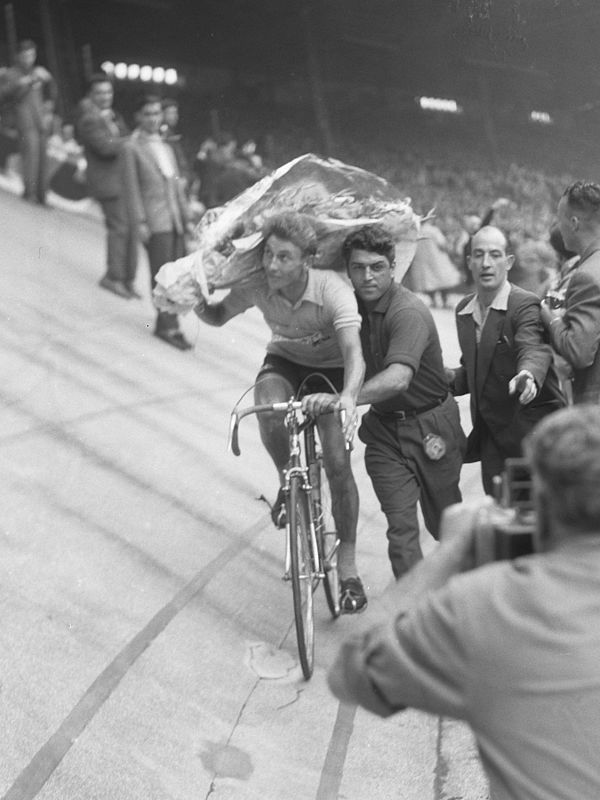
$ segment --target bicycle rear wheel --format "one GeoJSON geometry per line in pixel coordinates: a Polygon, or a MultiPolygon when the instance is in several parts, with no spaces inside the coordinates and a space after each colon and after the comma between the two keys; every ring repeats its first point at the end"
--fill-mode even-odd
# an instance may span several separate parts
{"type": "Polygon", "coordinates": [[[313,593],[315,582],[310,538],[308,497],[302,486],[302,478],[294,475],[290,481],[290,491],[287,499],[290,543],[290,561],[295,623],[298,649],[302,671],[306,680],[310,679],[313,671],[314,657],[314,638],[313,593]]]}
{"type": "Polygon", "coordinates": [[[339,583],[337,564],[337,552],[339,541],[331,510],[331,496],[329,486],[323,466],[321,453],[317,453],[314,461],[310,466],[312,493],[313,516],[320,557],[324,573],[323,584],[328,607],[333,618],[337,618],[340,614],[339,583]]]}

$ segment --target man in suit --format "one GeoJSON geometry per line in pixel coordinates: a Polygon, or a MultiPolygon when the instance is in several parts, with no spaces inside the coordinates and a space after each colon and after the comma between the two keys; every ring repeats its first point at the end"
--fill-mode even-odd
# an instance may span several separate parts
{"type": "Polygon", "coordinates": [[[578,181],[567,187],[558,204],[558,224],[565,246],[581,257],[569,280],[562,308],[553,308],[546,301],[542,305],[542,320],[547,329],[553,349],[571,365],[573,376],[573,403],[592,402],[598,404],[600,398],[600,184],[578,181]]]}
{"type": "Polygon", "coordinates": [[[109,78],[103,73],[92,75],[88,83],[88,94],[80,103],[76,128],[78,137],[83,145],[87,165],[86,178],[90,194],[101,206],[107,231],[106,273],[99,283],[101,287],[123,298],[140,297],[133,286],[137,269],[138,245],[135,227],[128,210],[124,193],[122,150],[129,132],[122,117],[113,110],[113,86],[109,78]]]}
{"type": "Polygon", "coordinates": [[[522,440],[540,418],[564,405],[552,363],[552,350],[543,337],[544,333],[540,318],[540,304],[536,295],[509,283],[507,277],[514,260],[513,256],[507,254],[507,240],[501,230],[487,225],[473,236],[469,266],[474,282],[475,293],[464,298],[456,307],[456,322],[461,354],[461,366],[448,372],[453,395],[470,393],[473,428],[468,440],[466,461],[481,461],[482,482],[486,494],[493,494],[495,476],[502,472],[506,457],[520,457],[522,440]]]}
{"type": "MultiPolygon", "coordinates": [[[[164,263],[173,261],[185,254],[185,231],[190,222],[190,211],[185,192],[185,181],[178,171],[176,156],[171,145],[162,138],[160,131],[163,115],[161,99],[154,95],[143,95],[137,103],[136,112],[137,126],[124,149],[124,172],[126,197],[141,240],[147,250],[151,276],[151,286],[154,287],[156,274],[164,263]]],[[[158,310],[154,335],[177,349],[186,350],[192,346],[185,338],[180,329],[177,314],[158,310]]]]}
{"type": "Polygon", "coordinates": [[[56,84],[50,72],[40,65],[36,65],[37,51],[35,43],[28,39],[19,43],[14,66],[6,71],[3,77],[0,98],[9,104],[14,115],[14,124],[19,136],[19,140],[24,188],[23,198],[28,202],[45,205],[48,185],[48,176],[46,152],[47,142],[51,127],[57,94],[56,84]]]}

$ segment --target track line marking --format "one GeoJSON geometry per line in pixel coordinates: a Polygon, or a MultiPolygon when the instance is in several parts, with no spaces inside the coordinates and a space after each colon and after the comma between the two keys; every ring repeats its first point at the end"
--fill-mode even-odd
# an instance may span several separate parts
{"type": "Polygon", "coordinates": [[[354,720],[357,708],[355,705],[339,704],[337,714],[321,774],[321,777],[315,800],[337,800],[340,786],[343,775],[343,769],[354,724],[354,720]]]}
{"type": "Polygon", "coordinates": [[[2,800],[33,800],[103,704],[108,699],[135,662],[161,633],[174,618],[212,579],[226,564],[246,549],[254,536],[264,529],[266,521],[262,520],[245,532],[245,536],[234,541],[200,571],[179,591],[117,655],[95,680],[57,730],[37,752],[4,795],[2,800]]]}

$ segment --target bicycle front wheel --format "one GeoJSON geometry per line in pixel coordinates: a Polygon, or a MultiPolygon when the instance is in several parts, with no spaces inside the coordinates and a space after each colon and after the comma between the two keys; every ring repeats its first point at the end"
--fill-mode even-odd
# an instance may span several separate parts
{"type": "Polygon", "coordinates": [[[295,621],[298,649],[302,671],[307,681],[313,673],[314,653],[313,589],[315,584],[309,525],[308,497],[302,485],[302,478],[294,475],[290,481],[290,488],[288,498],[288,511],[290,546],[290,562],[295,621]]]}

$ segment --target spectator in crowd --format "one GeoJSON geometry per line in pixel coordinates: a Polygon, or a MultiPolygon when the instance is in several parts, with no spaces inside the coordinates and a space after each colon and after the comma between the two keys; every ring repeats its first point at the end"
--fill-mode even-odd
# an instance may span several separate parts
{"type": "Polygon", "coordinates": [[[436,307],[447,307],[448,293],[451,289],[458,286],[462,282],[461,274],[451,260],[448,254],[449,249],[447,240],[441,229],[427,219],[421,223],[414,256],[407,273],[402,280],[404,286],[414,292],[427,294],[431,300],[431,304],[436,307]]]}
{"type": "MultiPolygon", "coordinates": [[[[162,265],[185,255],[185,231],[190,218],[189,206],[185,190],[185,181],[179,173],[176,155],[172,147],[161,135],[160,130],[163,114],[160,97],[153,95],[144,95],[139,99],[136,109],[136,127],[124,148],[124,181],[127,203],[148,256],[152,289],[155,283],[155,276],[162,265]]],[[[181,331],[177,315],[164,311],[158,311],[155,326],[154,335],[177,349],[186,350],[192,347],[181,331]]]]}
{"type": "Polygon", "coordinates": [[[469,394],[473,427],[468,439],[466,462],[480,461],[483,486],[487,494],[494,494],[494,477],[501,474],[506,457],[520,457],[523,438],[542,417],[564,404],[552,363],[552,350],[544,341],[544,333],[540,318],[540,303],[535,295],[509,283],[507,278],[514,257],[507,254],[507,237],[497,228],[488,225],[474,235],[469,263],[476,292],[462,299],[456,309],[456,323],[461,354],[461,367],[448,371],[453,395],[469,394]]]}
{"type": "MultiPolygon", "coordinates": [[[[557,274],[549,281],[545,288],[544,301],[551,309],[559,309],[564,307],[567,288],[580,260],[580,256],[566,247],[558,225],[555,221],[550,230],[549,241],[557,256],[559,267],[557,274]]],[[[569,405],[573,403],[572,381],[573,375],[571,365],[560,355],[554,350],[554,362],[561,388],[569,405]]]]}
{"type": "Polygon", "coordinates": [[[599,615],[600,532],[600,406],[563,409],[543,420],[529,436],[526,448],[532,472],[535,513],[534,554],[512,561],[504,560],[474,569],[473,552],[486,506],[457,505],[447,511],[442,522],[442,540],[438,549],[383,595],[379,616],[370,615],[368,628],[346,640],[329,672],[329,687],[342,702],[357,704],[385,718],[410,706],[434,714],[466,720],[474,732],[493,798],[529,800],[600,797],[598,757],[600,750],[600,636],[599,615]]]}
{"type": "Polygon", "coordinates": [[[30,203],[45,205],[48,185],[47,151],[47,141],[51,131],[54,109],[57,96],[57,88],[53,77],[45,67],[36,64],[37,50],[35,43],[28,39],[19,42],[14,66],[4,73],[0,86],[0,97],[4,103],[9,105],[14,116],[14,124],[18,133],[22,175],[24,187],[23,198],[30,203]]]}
{"type": "Polygon", "coordinates": [[[573,399],[575,403],[600,402],[600,184],[578,181],[567,187],[558,204],[558,224],[565,246],[580,256],[580,260],[568,283],[565,294],[564,307],[554,308],[545,300],[542,306],[542,319],[547,328],[552,346],[570,365],[573,371],[573,399]]]}
{"type": "Polygon", "coordinates": [[[83,152],[83,146],[75,139],[73,123],[65,122],[60,125],[60,129],[49,137],[47,151],[50,164],[50,188],[62,197],[73,200],[80,200],[87,196],[86,175],[86,162],[83,152]]]}
{"type": "Polygon", "coordinates": [[[475,211],[468,211],[463,217],[463,230],[457,245],[457,249],[459,253],[460,261],[467,288],[472,286],[472,275],[469,266],[469,258],[471,251],[471,244],[473,235],[482,228],[491,225],[495,215],[498,210],[509,205],[509,200],[501,197],[494,201],[482,219],[475,211]]]}
{"type": "Polygon", "coordinates": [[[528,238],[515,247],[515,262],[511,271],[511,283],[534,293],[539,297],[543,296],[547,284],[556,274],[558,266],[558,261],[555,251],[547,240],[528,238]]]}
{"type": "Polygon", "coordinates": [[[193,169],[195,176],[194,184],[197,188],[194,192],[195,196],[205,209],[215,208],[218,204],[216,198],[216,178],[219,171],[219,165],[216,158],[217,146],[216,140],[212,137],[208,137],[202,143],[194,160],[193,169]]]}
{"type": "Polygon", "coordinates": [[[99,203],[103,213],[107,234],[106,261],[106,273],[98,283],[101,287],[121,297],[128,299],[139,296],[133,285],[137,270],[138,248],[136,229],[126,202],[122,153],[129,132],[121,115],[113,110],[114,95],[112,82],[103,72],[91,76],[88,85],[88,95],[80,102],[76,126],[77,136],[83,145],[87,166],[86,178],[89,192],[99,203]]]}
{"type": "Polygon", "coordinates": [[[237,141],[232,134],[223,132],[217,139],[217,150],[214,156],[219,166],[215,179],[215,202],[217,206],[221,206],[255,183],[262,174],[252,164],[249,159],[237,151],[237,141]]]}
{"type": "Polygon", "coordinates": [[[162,101],[163,119],[160,129],[161,136],[171,147],[176,157],[178,172],[181,181],[183,181],[188,198],[191,187],[192,177],[187,157],[182,141],[182,137],[178,130],[180,115],[178,101],[173,98],[164,98],[162,101]]]}
{"type": "MultiPolygon", "coordinates": [[[[255,402],[261,404],[287,400],[297,392],[305,377],[315,372],[325,375],[340,393],[338,407],[346,410],[349,427],[355,421],[357,395],[365,374],[359,334],[360,320],[353,292],[343,279],[332,271],[311,268],[316,251],[317,239],[313,226],[303,214],[289,213],[271,216],[263,226],[264,247],[263,256],[264,280],[259,285],[234,287],[218,304],[208,304],[202,297],[194,311],[205,323],[220,326],[255,305],[261,310],[273,334],[255,385],[255,402]]],[[[341,608],[344,613],[356,613],[367,605],[367,598],[356,568],[355,550],[358,509],[358,494],[344,437],[337,415],[320,415],[318,422],[323,449],[324,463],[332,495],[332,512],[340,538],[338,557],[341,608]]],[[[281,483],[289,457],[287,436],[280,415],[259,415],[261,438],[277,469],[281,483]]],[[[306,385],[305,408],[319,416],[322,394],[329,387],[317,376],[306,385]]],[[[272,521],[279,527],[285,527],[284,495],[281,488],[272,510],[272,521]]]]}
{"type": "Polygon", "coordinates": [[[359,394],[358,404],[370,404],[370,410],[363,416],[358,436],[366,444],[365,464],[388,524],[388,553],[394,575],[397,579],[422,557],[416,503],[420,503],[427,528],[434,537],[438,537],[441,512],[449,505],[460,501],[459,480],[465,441],[456,402],[449,393],[438,333],[430,311],[415,295],[394,280],[394,242],[386,230],[379,226],[370,226],[349,235],[344,242],[343,251],[348,273],[356,294],[362,319],[361,338],[366,366],[366,380],[359,394]]]}

